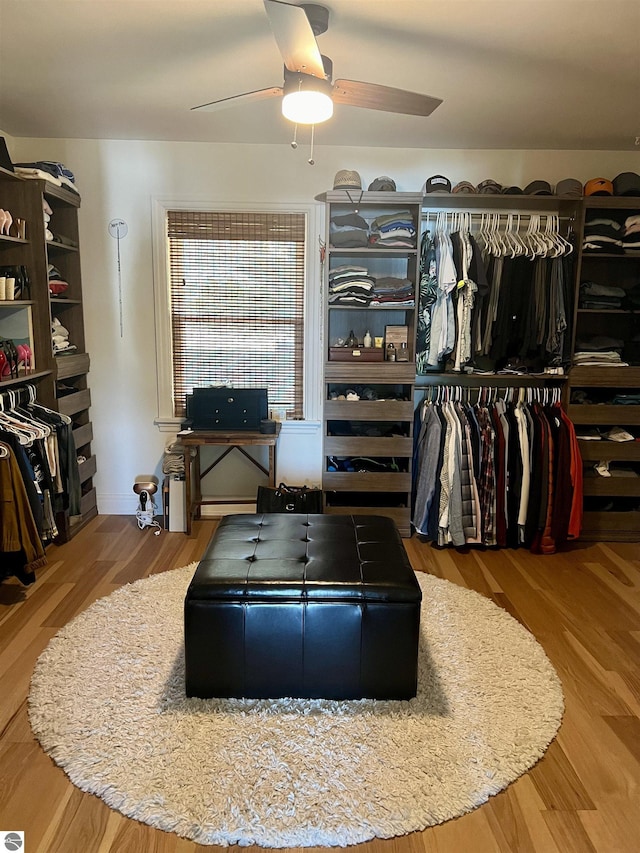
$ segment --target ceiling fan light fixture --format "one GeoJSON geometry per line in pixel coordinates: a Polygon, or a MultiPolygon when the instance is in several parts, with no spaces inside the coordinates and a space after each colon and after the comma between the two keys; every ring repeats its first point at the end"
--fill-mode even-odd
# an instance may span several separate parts
{"type": "Polygon", "coordinates": [[[331,87],[329,81],[303,74],[289,74],[285,72],[285,82],[282,103],[282,112],[285,118],[297,124],[319,124],[329,119],[333,114],[333,102],[330,95],[331,87]]]}
{"type": "Polygon", "coordinates": [[[282,112],[285,117],[296,124],[320,124],[333,116],[333,103],[330,97],[322,92],[307,90],[302,90],[283,95],[282,112]]]}

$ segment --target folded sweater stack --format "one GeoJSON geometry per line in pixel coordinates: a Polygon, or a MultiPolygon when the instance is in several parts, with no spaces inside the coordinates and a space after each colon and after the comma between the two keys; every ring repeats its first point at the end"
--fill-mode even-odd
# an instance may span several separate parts
{"type": "Polygon", "coordinates": [[[350,305],[367,307],[371,303],[376,280],[369,274],[367,267],[349,264],[333,268],[329,274],[329,304],[338,305],[350,305]]]}
{"type": "Polygon", "coordinates": [[[416,248],[416,231],[410,211],[403,210],[376,217],[371,223],[371,229],[369,237],[369,244],[375,248],[416,248]]]}

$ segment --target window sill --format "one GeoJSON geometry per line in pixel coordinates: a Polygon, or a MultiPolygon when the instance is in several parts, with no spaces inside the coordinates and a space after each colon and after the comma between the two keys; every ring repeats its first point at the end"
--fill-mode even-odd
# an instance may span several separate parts
{"type": "Polygon", "coordinates": [[[154,423],[160,432],[172,433],[176,433],[180,431],[182,427],[183,419],[172,417],[159,417],[154,419],[154,423]]]}
{"type": "MultiPolygon", "coordinates": [[[[320,427],[320,421],[312,420],[283,420],[282,423],[281,433],[293,432],[297,433],[314,432],[320,427]]],[[[181,429],[183,421],[182,419],[170,417],[159,417],[154,419],[154,423],[160,432],[171,433],[177,434],[181,429]]]]}

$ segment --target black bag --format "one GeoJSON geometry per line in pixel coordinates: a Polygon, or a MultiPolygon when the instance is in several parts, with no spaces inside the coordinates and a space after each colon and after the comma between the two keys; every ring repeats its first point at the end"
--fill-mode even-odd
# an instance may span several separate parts
{"type": "Polygon", "coordinates": [[[257,513],[284,513],[317,514],[323,513],[322,489],[310,489],[306,486],[289,486],[281,482],[277,488],[262,486],[258,486],[256,506],[257,513]]]}

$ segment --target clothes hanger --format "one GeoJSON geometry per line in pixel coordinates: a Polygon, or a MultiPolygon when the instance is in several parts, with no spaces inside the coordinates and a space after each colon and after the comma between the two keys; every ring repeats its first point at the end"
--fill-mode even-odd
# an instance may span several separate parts
{"type": "Polygon", "coordinates": [[[517,225],[514,221],[514,214],[508,214],[507,229],[505,235],[511,248],[511,253],[510,257],[514,258],[523,254],[524,249],[518,237],[518,232],[520,225],[520,216],[517,217],[517,225]]]}
{"type": "Polygon", "coordinates": [[[565,248],[560,239],[556,223],[556,219],[555,215],[548,215],[546,218],[546,223],[545,232],[553,247],[552,252],[552,257],[558,257],[563,254],[564,254],[565,248]]]}
{"type": "Polygon", "coordinates": [[[538,255],[540,251],[540,246],[536,238],[536,219],[535,215],[531,215],[525,237],[525,242],[528,249],[527,256],[529,260],[533,261],[538,255]]]}
{"type": "Polygon", "coordinates": [[[19,400],[19,394],[10,389],[5,392],[8,396],[10,401],[8,409],[3,407],[0,413],[0,423],[9,431],[17,435],[27,439],[22,444],[31,444],[33,440],[46,438],[50,433],[49,429],[45,429],[32,421],[27,419],[22,415],[16,411],[19,400]]]}
{"type": "MultiPolygon", "coordinates": [[[[563,254],[568,255],[572,253],[574,249],[574,245],[564,237],[560,231],[560,221],[558,215],[554,215],[554,220],[556,236],[558,237],[559,241],[563,247],[563,254]]],[[[571,226],[569,226],[568,234],[572,233],[571,232],[571,226]]]]}
{"type": "Polygon", "coordinates": [[[545,227],[541,234],[548,247],[546,257],[556,258],[562,253],[562,250],[557,239],[553,225],[553,219],[552,215],[545,215],[545,227]]]}

